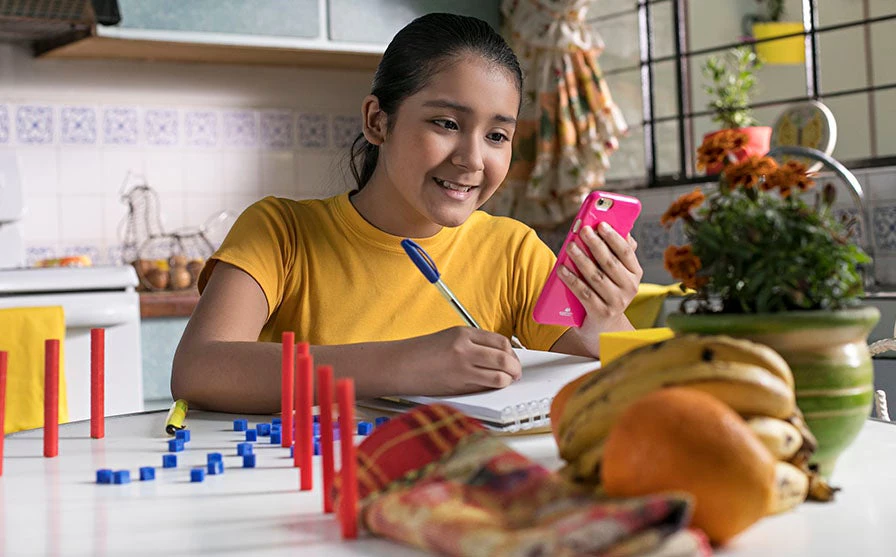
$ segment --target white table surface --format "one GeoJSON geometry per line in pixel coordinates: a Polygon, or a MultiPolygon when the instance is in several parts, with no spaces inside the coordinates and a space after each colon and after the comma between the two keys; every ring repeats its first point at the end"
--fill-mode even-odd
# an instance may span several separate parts
{"type": "MultiPolygon", "coordinates": [[[[32,555],[325,555],[329,557],[367,555],[397,557],[422,555],[419,551],[362,533],[359,540],[343,542],[335,516],[322,514],[319,457],[315,457],[314,491],[300,493],[298,470],[293,468],[288,449],[269,444],[268,437],[256,443],[257,469],[243,469],[235,451],[245,434],[231,431],[233,418],[247,417],[252,425],[272,418],[194,412],[187,417],[192,439],[178,456],[177,469],[162,469],[161,462],[169,437],[163,433],[164,412],[152,412],[106,419],[106,438],[91,441],[88,421],[60,426],[59,457],[43,458],[41,429],[6,436],[4,473],[0,480],[0,551],[7,556],[32,555]],[[222,452],[226,469],[222,476],[207,476],[203,483],[189,482],[189,469],[205,464],[207,452],[222,452]],[[95,472],[99,468],[130,469],[132,483],[124,485],[96,485],[95,472]],[[156,480],[140,482],[138,467],[155,466],[156,480]]],[[[835,469],[833,483],[843,488],[834,504],[805,503],[795,511],[762,520],[716,553],[725,556],[894,556],[896,547],[896,426],[870,420],[835,469]]],[[[507,438],[512,447],[553,469],[560,464],[549,434],[507,438]]]]}

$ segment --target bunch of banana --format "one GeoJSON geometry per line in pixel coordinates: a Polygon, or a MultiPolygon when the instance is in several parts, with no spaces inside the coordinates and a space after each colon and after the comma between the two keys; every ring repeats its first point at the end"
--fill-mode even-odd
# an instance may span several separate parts
{"type": "Polygon", "coordinates": [[[559,421],[555,430],[560,456],[568,463],[562,472],[571,481],[597,485],[605,438],[616,419],[629,404],[652,391],[671,386],[682,386],[712,394],[744,417],[749,425],[778,461],[777,476],[779,497],[772,512],[779,512],[796,506],[808,496],[820,500],[830,500],[834,491],[809,466],[809,460],[817,445],[795,402],[793,378],[789,366],[779,354],[767,346],[725,336],[684,335],[634,350],[588,375],[570,395],[560,415],[552,417],[559,421]]]}

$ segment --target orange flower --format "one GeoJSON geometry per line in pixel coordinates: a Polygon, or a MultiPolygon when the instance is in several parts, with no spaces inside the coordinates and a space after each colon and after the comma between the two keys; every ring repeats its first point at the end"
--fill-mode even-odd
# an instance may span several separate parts
{"type": "Polygon", "coordinates": [[[677,246],[671,245],[664,251],[664,268],[669,272],[672,277],[680,280],[684,286],[693,289],[698,289],[704,286],[708,283],[708,278],[697,276],[697,272],[702,268],[702,263],[699,258],[694,254],[691,245],[677,246]]]}
{"type": "Polygon", "coordinates": [[[661,224],[667,227],[678,218],[691,219],[690,211],[703,203],[705,196],[699,188],[695,188],[692,192],[684,194],[677,199],[661,217],[661,224]]]}
{"type": "Polygon", "coordinates": [[[789,160],[784,165],[780,166],[772,173],[766,177],[766,182],[763,189],[770,190],[768,189],[778,188],[782,197],[789,197],[795,187],[803,192],[814,186],[814,181],[809,175],[806,165],[796,160],[789,160]]]}
{"type": "Polygon", "coordinates": [[[697,150],[697,170],[704,170],[705,168],[721,164],[726,160],[729,153],[733,153],[744,147],[748,143],[749,139],[747,135],[743,132],[735,129],[725,129],[709,136],[705,138],[702,144],[697,150]]]}
{"type": "Polygon", "coordinates": [[[750,156],[741,161],[728,166],[724,169],[724,175],[728,182],[730,188],[740,187],[751,189],[757,186],[760,182],[762,178],[768,176],[777,170],[778,165],[771,157],[750,156]]]}

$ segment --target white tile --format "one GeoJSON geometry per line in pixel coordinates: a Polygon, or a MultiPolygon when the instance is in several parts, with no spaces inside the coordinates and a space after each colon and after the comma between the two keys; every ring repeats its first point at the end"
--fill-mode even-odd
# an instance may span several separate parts
{"type": "Polygon", "coordinates": [[[178,150],[150,150],[145,153],[144,161],[147,184],[153,189],[158,192],[184,193],[184,154],[178,150]]]}
{"type": "Polygon", "coordinates": [[[183,192],[188,195],[218,193],[222,191],[222,167],[224,156],[217,152],[200,152],[196,151],[184,153],[183,160],[183,192]]]}
{"type": "Polygon", "coordinates": [[[327,152],[319,153],[305,151],[296,155],[296,189],[292,196],[302,199],[331,197],[354,187],[354,183],[350,175],[345,158],[327,152]],[[348,174],[349,183],[345,178],[344,174],[348,174]]]}
{"type": "Polygon", "coordinates": [[[116,245],[121,243],[124,237],[125,231],[125,226],[124,222],[127,218],[128,212],[128,205],[122,201],[118,195],[107,194],[103,196],[104,216],[104,228],[103,237],[109,245],[116,245]]]}
{"type": "Polygon", "coordinates": [[[55,244],[59,238],[59,225],[60,219],[57,195],[30,195],[26,194],[24,198],[25,206],[25,211],[23,219],[24,237],[28,244],[44,243],[51,242],[55,244]]]}
{"type": "Polygon", "coordinates": [[[59,191],[64,194],[100,194],[104,191],[103,178],[103,164],[102,153],[98,149],[92,148],[69,146],[63,146],[59,148],[58,161],[59,191]]]}
{"type": "Polygon", "coordinates": [[[163,232],[171,232],[182,227],[186,226],[185,213],[185,197],[182,193],[160,192],[158,195],[159,203],[159,219],[161,222],[163,232]]]}
{"type": "Polygon", "coordinates": [[[190,228],[201,229],[208,220],[222,211],[226,209],[226,203],[222,195],[197,195],[189,194],[185,196],[185,227],[190,228]]]}
{"type": "Polygon", "coordinates": [[[255,195],[236,193],[225,194],[226,205],[227,209],[237,214],[241,214],[244,210],[252,204],[261,199],[261,195],[255,195]]]}
{"type": "Polygon", "coordinates": [[[103,197],[99,195],[76,195],[60,194],[59,199],[60,229],[60,236],[67,242],[79,242],[84,239],[102,238],[104,230],[104,208],[103,197]]]}
{"type": "Polygon", "coordinates": [[[294,164],[294,156],[292,152],[262,152],[261,157],[261,173],[262,179],[260,192],[264,195],[274,195],[290,197],[295,197],[297,193],[296,180],[294,164]]]}
{"type": "Polygon", "coordinates": [[[230,150],[223,153],[222,168],[222,178],[223,192],[228,193],[248,195],[254,196],[258,194],[262,180],[261,175],[261,157],[258,150],[230,150]]]}
{"type": "Polygon", "coordinates": [[[20,174],[24,195],[43,195],[58,192],[58,153],[56,147],[23,147],[17,149],[20,174]]]}
{"type": "Polygon", "coordinates": [[[137,148],[117,147],[104,147],[102,154],[102,163],[103,167],[102,178],[103,182],[102,187],[103,193],[119,193],[129,175],[145,175],[145,164],[143,152],[137,148]]]}
{"type": "Polygon", "coordinates": [[[880,201],[889,201],[896,200],[896,168],[889,168],[885,171],[877,172],[869,175],[868,181],[869,185],[871,199],[875,202],[880,201]]]}

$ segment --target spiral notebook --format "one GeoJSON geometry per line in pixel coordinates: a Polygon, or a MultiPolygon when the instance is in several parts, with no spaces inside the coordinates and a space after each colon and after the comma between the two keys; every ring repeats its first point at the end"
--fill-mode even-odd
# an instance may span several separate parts
{"type": "Polygon", "coordinates": [[[457,396],[420,396],[388,397],[358,401],[359,405],[379,410],[398,412],[406,410],[414,406],[435,403],[445,403],[480,421],[487,428],[499,431],[513,432],[547,428],[550,424],[550,405],[555,394],[569,382],[600,367],[600,362],[590,358],[533,350],[515,349],[523,368],[521,379],[505,388],[457,396]]]}

